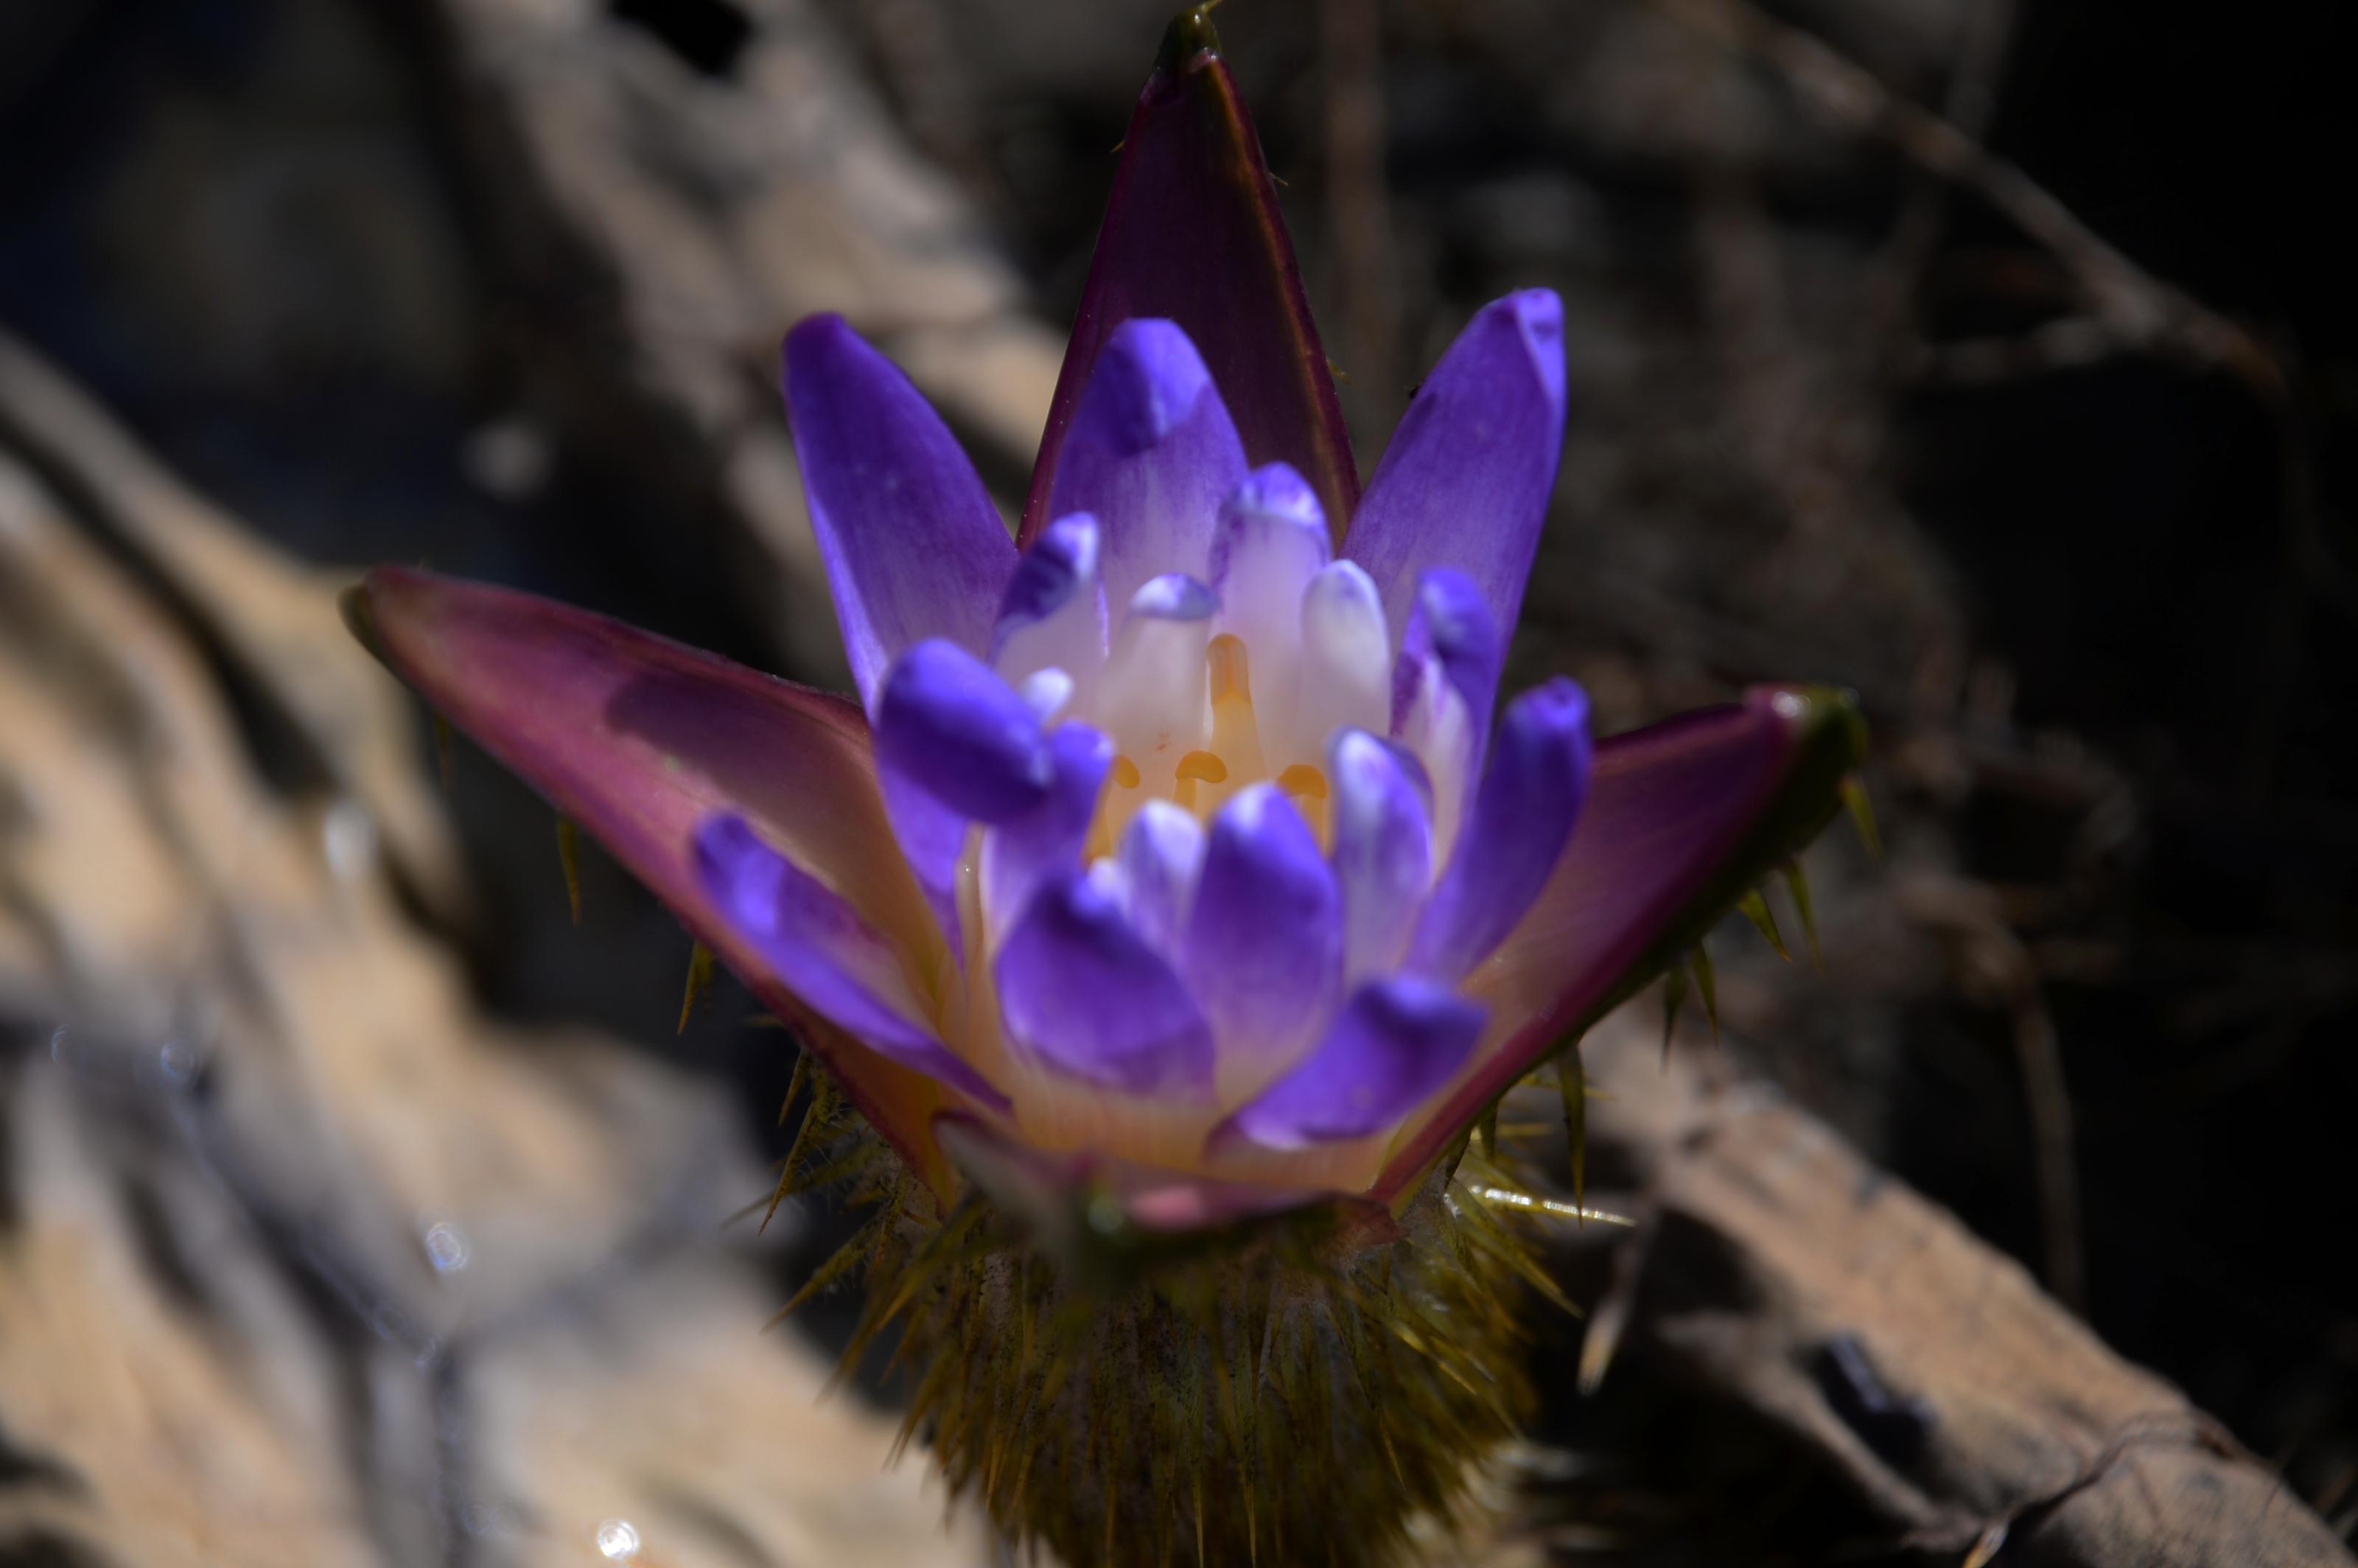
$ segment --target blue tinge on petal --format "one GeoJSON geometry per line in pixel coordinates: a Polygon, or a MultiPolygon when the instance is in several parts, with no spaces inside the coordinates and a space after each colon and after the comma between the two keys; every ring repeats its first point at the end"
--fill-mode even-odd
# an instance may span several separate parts
{"type": "Polygon", "coordinates": [[[1343,555],[1364,565],[1382,592],[1394,638],[1403,633],[1426,569],[1447,563],[1460,568],[1486,598],[1498,628],[1513,627],[1558,469],[1565,412],[1563,308],[1551,291],[1533,288],[1485,306],[1463,331],[1412,398],[1368,486],[1345,541],[1343,555]]]}
{"type": "Polygon", "coordinates": [[[1161,780],[1184,753],[1202,745],[1208,733],[1209,709],[1205,658],[1219,599],[1204,584],[1184,574],[1167,573],[1150,579],[1135,591],[1116,632],[1101,679],[1099,711],[1120,752],[1161,780]]]}
{"type": "Polygon", "coordinates": [[[876,760],[879,792],[894,838],[915,878],[928,907],[953,954],[963,953],[957,903],[957,877],[969,820],[881,754],[876,760]]]}
{"type": "Polygon", "coordinates": [[[889,1060],[917,1070],[1003,1111],[1009,1100],[905,1009],[915,1004],[897,954],[836,894],[760,839],[743,818],[722,814],[707,820],[697,831],[694,846],[698,880],[722,919],[754,950],[782,983],[813,1011],[889,1060]]]}
{"type": "Polygon", "coordinates": [[[1102,533],[1102,571],[1108,605],[1125,605],[1146,579],[1167,570],[1202,575],[1219,504],[1246,471],[1242,447],[1210,375],[1184,331],[1168,320],[1134,318],[1113,330],[1096,362],[1060,458],[1049,509],[1054,516],[1084,511],[1096,516],[1102,533]]]}
{"type": "Polygon", "coordinates": [[[1220,503],[1207,557],[1207,580],[1222,599],[1224,629],[1239,633],[1259,659],[1268,650],[1293,645],[1298,640],[1301,600],[1311,578],[1331,559],[1331,545],[1325,515],[1310,485],[1289,465],[1276,462],[1253,470],[1220,503]]]}
{"type": "Polygon", "coordinates": [[[984,648],[995,599],[1015,564],[1015,551],[979,478],[949,430],[906,376],[834,314],[798,323],[784,344],[784,396],[811,517],[858,689],[871,714],[883,671],[903,650],[923,637],[943,637],[978,654],[984,648]]]}
{"type": "Polygon", "coordinates": [[[1174,960],[1180,953],[1206,852],[1206,833],[1193,814],[1163,799],[1151,798],[1144,802],[1125,829],[1116,857],[1127,899],[1130,925],[1152,948],[1174,960]]]}
{"type": "Polygon", "coordinates": [[[1311,572],[1332,557],[1325,514],[1308,482],[1289,464],[1277,461],[1251,470],[1221,502],[1206,565],[1209,580],[1218,589],[1228,580],[1238,553],[1260,547],[1265,536],[1287,547],[1299,536],[1303,552],[1314,556],[1311,572]]]}
{"type": "Polygon", "coordinates": [[[1410,770],[1413,759],[1363,730],[1338,731],[1330,745],[1328,772],[1332,798],[1332,863],[1344,911],[1346,984],[1354,984],[1395,967],[1404,952],[1433,878],[1432,830],[1422,792],[1410,770]]]}
{"type": "Polygon", "coordinates": [[[1201,1101],[1213,1092],[1214,1044],[1208,1026],[1179,975],[1130,929],[1115,895],[1083,873],[1072,872],[1045,879],[1001,950],[993,968],[1003,1022],[1011,1041],[1045,1065],[1065,1076],[1100,1087],[1139,1095],[1176,1095],[1201,1101]]]}
{"type": "Polygon", "coordinates": [[[1402,639],[1394,677],[1392,721],[1397,730],[1408,704],[1413,700],[1424,661],[1433,661],[1466,708],[1470,732],[1478,740],[1488,732],[1504,651],[1499,627],[1480,588],[1466,574],[1451,568],[1436,568],[1422,574],[1402,639]]]}
{"type": "Polygon", "coordinates": [[[1075,681],[1077,693],[1085,701],[1107,652],[1108,614],[1100,574],[1101,534],[1095,517],[1080,513],[1051,522],[1022,557],[1008,583],[991,635],[990,663],[1012,685],[1044,669],[1061,668],[1075,681]]]}
{"type": "Polygon", "coordinates": [[[1292,802],[1272,784],[1251,784],[1228,801],[1214,817],[1184,939],[1184,971],[1230,1059],[1260,1061],[1292,1048],[1332,1005],[1340,979],[1343,941],[1342,911],[1335,881],[1312,831],[1292,802]]]}
{"type": "Polygon", "coordinates": [[[1208,1142],[1215,1146],[1241,1141],[1271,1150],[1289,1151],[1363,1137],[1390,1129],[1451,1078],[1474,1046],[1485,1021],[1484,1011],[1437,982],[1409,977],[1392,977],[1358,989],[1317,1045],[1300,1062],[1216,1128],[1208,1142]]]}
{"type": "Polygon", "coordinates": [[[1379,592],[1364,569],[1352,560],[1336,560],[1316,572],[1304,591],[1300,608],[1301,665],[1299,703],[1294,718],[1298,760],[1314,763],[1325,757],[1327,743],[1337,728],[1353,727],[1379,730],[1388,727],[1394,662],[1379,592]]]}
{"type": "Polygon", "coordinates": [[[1455,982],[1491,953],[1520,921],[1553,871],[1587,793],[1593,754],[1587,695],[1574,681],[1559,676],[1520,696],[1507,708],[1470,816],[1461,828],[1445,873],[1424,909],[1411,951],[1410,968],[1455,982]]]}
{"type": "Polygon", "coordinates": [[[1129,601],[1127,614],[1152,620],[1190,622],[1207,620],[1217,614],[1222,606],[1217,593],[1203,582],[1181,572],[1158,574],[1140,585],[1129,601]]]}
{"type": "Polygon", "coordinates": [[[1100,731],[1080,723],[1066,723],[1047,738],[1054,764],[1054,781],[1043,800],[1029,812],[988,831],[983,840],[981,864],[984,916],[991,931],[1007,930],[1017,921],[1040,882],[1052,876],[1078,870],[1087,836],[1113,754],[1112,742],[1100,731]]]}
{"type": "Polygon", "coordinates": [[[875,741],[881,762],[965,817],[987,823],[1005,822],[1036,806],[1048,791],[1055,768],[1039,718],[1022,697],[972,654],[946,641],[932,638],[906,651],[889,670],[877,706],[875,741]]]}

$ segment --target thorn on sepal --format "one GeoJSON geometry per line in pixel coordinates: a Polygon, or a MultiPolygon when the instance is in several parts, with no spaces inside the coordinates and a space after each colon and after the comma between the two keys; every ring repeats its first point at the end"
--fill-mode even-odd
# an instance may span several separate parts
{"type": "Polygon", "coordinates": [[[1220,40],[1208,15],[1220,1],[1212,0],[1208,3],[1191,6],[1175,15],[1167,27],[1153,65],[1157,71],[1175,72],[1202,52],[1220,53],[1220,40]]]}
{"type": "Polygon", "coordinates": [[[1757,888],[1747,892],[1738,902],[1737,906],[1782,959],[1790,963],[1792,959],[1777,924],[1773,914],[1761,892],[1757,888]]]}
{"type": "Polygon", "coordinates": [[[1557,1058],[1557,1076],[1563,1107],[1574,1206],[1585,1208],[1586,1080],[1579,1037],[1574,1035],[1557,1058]]]}
{"type": "Polygon", "coordinates": [[[699,940],[693,945],[689,960],[686,986],[676,1033],[684,1034],[690,1018],[698,1003],[709,990],[714,970],[714,955],[711,949],[699,940]]]}
{"type": "Polygon", "coordinates": [[[579,835],[578,826],[569,818],[559,816],[557,820],[557,834],[560,860],[566,885],[572,924],[578,927],[581,922],[582,903],[579,870],[579,835]]]}
{"type": "Polygon", "coordinates": [[[1813,969],[1823,970],[1822,947],[1814,915],[1812,895],[1806,874],[1797,860],[1789,860],[1781,866],[1780,871],[1802,926],[1813,969]]]}
{"type": "Polygon", "coordinates": [[[1839,785],[1839,793],[1863,846],[1872,860],[1880,860],[1883,857],[1883,848],[1868,795],[1862,777],[1855,773],[1844,775],[1839,785]]]}

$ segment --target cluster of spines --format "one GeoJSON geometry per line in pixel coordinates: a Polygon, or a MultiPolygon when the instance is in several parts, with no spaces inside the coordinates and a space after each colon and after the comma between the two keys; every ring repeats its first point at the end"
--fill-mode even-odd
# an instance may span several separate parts
{"type": "MultiPolygon", "coordinates": [[[[1660,970],[1663,1000],[1662,1049],[1666,1064],[1678,1021],[1691,989],[1702,1002],[1714,1043],[1720,1034],[1715,969],[1699,934],[1692,946],[1672,954],[1660,970]]],[[[1585,1200],[1587,1085],[1577,1031],[1569,1035],[1554,1056],[1554,1075],[1561,1091],[1575,1205],[1585,1200]]],[[[1796,852],[1779,862],[1776,869],[1797,914],[1812,967],[1823,965],[1811,886],[1796,852]]],[[[1855,773],[1843,777],[1838,787],[1840,798],[1868,856],[1880,860],[1881,843],[1864,784],[1855,773]]],[[[1733,903],[1780,957],[1790,963],[1794,959],[1762,885],[1745,890],[1733,903]]],[[[1482,1120],[1485,1127],[1496,1124],[1496,1102],[1482,1120]]],[[[1717,923],[1716,914],[1703,929],[1717,923]]]]}
{"type": "Polygon", "coordinates": [[[913,1390],[902,1443],[923,1435],[955,1494],[975,1498],[1010,1541],[1044,1544],[1071,1564],[1326,1561],[1346,1565],[1394,1561],[1415,1519],[1454,1524],[1474,1466],[1516,1430],[1529,1405],[1515,1306],[1524,1289],[1569,1308],[1508,1217],[1564,1206],[1494,1201],[1517,1195],[1487,1154],[1471,1152],[1406,1215],[1401,1240],[1364,1249],[1346,1238],[1330,1213],[1309,1213],[1127,1274],[1102,1276],[1039,1252],[971,1191],[946,1213],[861,1123],[822,1069],[807,1069],[811,1105],[772,1203],[792,1192],[833,1185],[873,1210],[860,1232],[814,1272],[784,1313],[828,1288],[860,1281],[866,1302],[842,1366],[895,1328],[913,1390]]]}

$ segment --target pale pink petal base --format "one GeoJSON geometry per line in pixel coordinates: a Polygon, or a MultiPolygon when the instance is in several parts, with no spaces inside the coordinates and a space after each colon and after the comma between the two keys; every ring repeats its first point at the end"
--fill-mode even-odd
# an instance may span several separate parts
{"type": "Polygon", "coordinates": [[[1490,1011],[1490,1029],[1454,1084],[1400,1139],[1373,1190],[1387,1199],[1412,1189],[1476,1115],[1554,1048],[1661,971],[1758,880],[1812,839],[1836,808],[1838,784],[1861,759],[1865,736],[1854,698],[1821,688],[1758,687],[1736,705],[1703,710],[1598,743],[1587,802],[1562,859],[1533,906],[1498,950],[1463,982],[1464,993],[1490,1011]]]}
{"type": "Polygon", "coordinates": [[[517,592],[395,568],[378,568],[346,600],[362,640],[435,708],[607,848],[770,1006],[803,1026],[804,1036],[876,1128],[938,1192],[946,1175],[928,1122],[955,1096],[924,1076],[882,1060],[805,1009],[711,903],[696,872],[694,833],[715,812],[737,813],[896,946],[911,976],[946,975],[949,962],[880,806],[866,722],[852,702],[752,671],[597,615],[517,592]]]}
{"type": "Polygon", "coordinates": [[[1349,1239],[1367,1246],[1396,1238],[1401,1234],[1389,1210],[1365,1196],[1318,1187],[1229,1181],[1138,1163],[1113,1156],[1044,1151],[1007,1139],[977,1117],[946,1112],[935,1123],[935,1133],[952,1163],[1001,1209],[1050,1245],[1075,1251],[1118,1242],[1125,1230],[1153,1236],[1179,1236],[1270,1220],[1320,1206],[1332,1206],[1349,1239]]]}

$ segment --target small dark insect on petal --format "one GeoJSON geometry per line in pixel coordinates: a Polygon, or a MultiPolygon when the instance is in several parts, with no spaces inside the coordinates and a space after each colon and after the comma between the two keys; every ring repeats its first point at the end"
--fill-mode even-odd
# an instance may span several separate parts
{"type": "Polygon", "coordinates": [[[1856,1335],[1843,1332],[1822,1343],[1812,1359],[1812,1372],[1829,1405],[1861,1438],[1877,1455],[1897,1467],[1906,1468],[1917,1460],[1938,1417],[1932,1407],[1920,1396],[1895,1393],[1882,1383],[1856,1335]]]}

